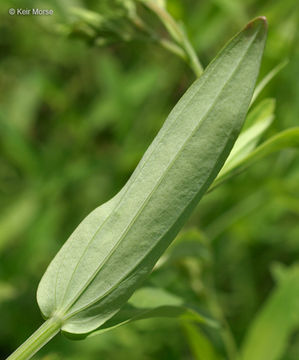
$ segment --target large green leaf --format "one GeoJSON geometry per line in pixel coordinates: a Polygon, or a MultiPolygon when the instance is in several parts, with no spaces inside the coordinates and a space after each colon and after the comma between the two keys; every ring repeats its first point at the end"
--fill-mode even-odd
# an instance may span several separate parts
{"type": "Polygon", "coordinates": [[[289,337],[293,331],[299,328],[299,304],[298,300],[299,294],[299,267],[296,265],[289,269],[285,270],[280,278],[276,287],[254,319],[245,338],[242,350],[242,360],[276,360],[281,359],[288,343],[289,337]]]}
{"type": "Polygon", "coordinates": [[[104,324],[118,312],[149,273],[158,259],[177,234],[200,199],[209,187],[224,163],[241,129],[251,98],[258,73],[266,37],[266,20],[261,17],[249,23],[244,30],[231,40],[196,82],[190,88],[175,107],[142,159],[126,185],[112,200],[93,211],[78,227],[61,249],[48,268],[39,285],[37,297],[41,311],[46,318],[52,317],[59,321],[64,332],[79,334],[89,333],[104,324]]]}

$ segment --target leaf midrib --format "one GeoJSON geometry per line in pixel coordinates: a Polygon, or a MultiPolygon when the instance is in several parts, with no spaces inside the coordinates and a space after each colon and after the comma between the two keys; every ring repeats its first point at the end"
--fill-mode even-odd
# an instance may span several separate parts
{"type": "MultiPolygon", "coordinates": [[[[113,211],[117,210],[119,208],[120,204],[134,182],[129,180],[128,185],[122,196],[119,200],[115,207],[102,223],[99,227],[94,233],[90,240],[87,244],[74,269],[65,291],[64,295],[62,299],[61,303],[62,305],[64,301],[71,282],[76,271],[81,261],[89,247],[92,242],[97,234],[108,220],[111,216],[113,211]]],[[[206,83],[207,79],[205,80],[198,89],[189,100],[182,108],[179,114],[178,113],[175,118],[176,120],[193,99],[204,84],[206,83]]],[[[147,159],[151,159],[150,158],[152,154],[165,137],[167,135],[166,130],[162,137],[160,138],[155,147],[153,147],[151,152],[148,154],[147,159]]],[[[59,266],[59,269],[56,275],[55,290],[55,307],[57,310],[57,301],[56,290],[58,279],[59,274],[60,276],[61,270],[61,266],[59,266]]],[[[138,174],[143,169],[146,164],[145,161],[139,169],[138,174]]],[[[168,128],[171,129],[175,125],[175,121],[174,119],[168,128]]],[[[62,264],[65,258],[67,251],[62,258],[60,264],[62,264]]],[[[135,178],[138,177],[136,173],[135,178]]],[[[70,307],[73,305],[71,303],[70,307]]],[[[134,176],[134,173],[131,175],[134,176]]]]}
{"type": "MultiPolygon", "coordinates": [[[[179,155],[180,155],[188,141],[201,126],[209,114],[215,103],[237,70],[254,42],[258,34],[260,29],[258,29],[236,66],[229,76],[204,115],[202,117],[199,123],[193,130],[169,164],[158,181],[156,183],[154,187],[134,216],[120,237],[120,238],[96,270],[89,278],[81,289],[73,298],[64,311],[67,312],[81,296],[103,267],[111,257],[136,220],[150,199],[165,177],[179,155]]],[[[117,286],[131,273],[132,268],[118,283],[103,295],[67,316],[67,318],[87,308],[100,300],[109,294],[117,286]]],[[[111,215],[119,206],[123,198],[131,186],[130,185],[117,205],[112,211],[99,228],[91,240],[88,244],[77,265],[78,265],[86,252],[89,245],[94,238],[96,234],[101,228],[111,215]]],[[[203,83],[198,90],[186,104],[182,109],[180,113],[185,109],[190,102],[197,94],[201,87],[205,84],[209,77],[203,83]]],[[[147,255],[147,253],[137,264],[133,269],[137,267],[147,255]]],[[[159,140],[161,141],[165,135],[159,140]]],[[[150,155],[151,157],[153,150],[150,155]]],[[[70,285],[71,279],[69,283],[70,285]]]]}

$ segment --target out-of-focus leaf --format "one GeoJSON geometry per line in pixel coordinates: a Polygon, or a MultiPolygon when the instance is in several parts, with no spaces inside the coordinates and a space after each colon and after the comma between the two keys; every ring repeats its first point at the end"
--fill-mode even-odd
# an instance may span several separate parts
{"type": "Polygon", "coordinates": [[[262,135],[267,129],[271,124],[274,118],[275,100],[273,99],[265,99],[254,109],[250,112],[246,120],[244,128],[241,133],[236,142],[229,156],[220,172],[217,177],[216,182],[222,177],[238,165],[257,145],[262,135]]]}
{"type": "Polygon", "coordinates": [[[81,8],[73,7],[69,9],[70,13],[93,28],[97,29],[105,24],[105,19],[104,19],[102,14],[97,13],[93,11],[88,10],[81,8]]]}
{"type": "Polygon", "coordinates": [[[260,17],[251,22],[227,44],[198,80],[191,87],[175,107],[124,188],[111,200],[95,210],[82,222],[52,261],[40,283],[37,295],[39,305],[44,317],[53,319],[64,332],[79,334],[89,333],[98,328],[114,316],[124,305],[152,269],[155,263],[177,234],[196,205],[208,188],[225,161],[241,129],[250,101],[258,73],[266,38],[266,18],[260,17]]]}
{"type": "Polygon", "coordinates": [[[288,64],[288,60],[285,60],[279,64],[275,67],[258,83],[256,87],[251,101],[251,105],[253,104],[259,95],[262,91],[275,76],[288,64]]]}
{"type": "Polygon", "coordinates": [[[17,167],[21,169],[26,173],[31,175],[39,172],[39,157],[37,153],[32,145],[29,140],[25,138],[23,134],[16,128],[7,121],[9,120],[4,120],[4,115],[0,113],[0,140],[4,151],[9,158],[14,162],[17,167]]]}
{"type": "Polygon", "coordinates": [[[223,10],[224,13],[232,19],[240,24],[245,22],[249,20],[248,19],[246,12],[245,4],[246,3],[233,0],[213,0],[214,3],[223,10]]]}
{"type": "Polygon", "coordinates": [[[243,158],[239,162],[234,164],[234,167],[230,167],[229,171],[221,174],[214,182],[210,189],[212,189],[228,178],[250,166],[251,165],[262,158],[272,153],[288,148],[299,148],[299,127],[295,127],[287,130],[283,131],[276,135],[272,137],[260,145],[254,150],[249,154],[243,158]]]}
{"type": "Polygon", "coordinates": [[[285,265],[281,263],[277,263],[272,264],[271,268],[270,268],[273,279],[278,283],[282,282],[289,274],[289,268],[285,265]]]}
{"type": "Polygon", "coordinates": [[[24,231],[36,213],[38,208],[38,202],[35,196],[30,192],[20,197],[16,202],[12,204],[9,208],[4,210],[0,217],[0,253],[9,243],[13,239],[18,236],[23,236],[22,232],[24,231]]]}
{"type": "Polygon", "coordinates": [[[38,360],[59,360],[61,359],[60,355],[53,353],[51,353],[45,356],[43,356],[38,360]]]}
{"type": "MultiPolygon", "coordinates": [[[[97,45],[100,46],[119,41],[128,41],[133,39],[139,37],[142,32],[137,31],[133,20],[135,17],[136,10],[134,1],[129,0],[119,1],[115,0],[109,1],[100,1],[98,12],[87,10],[83,8],[72,7],[68,10],[73,16],[75,20],[68,28],[68,32],[72,35],[78,35],[85,36],[91,40],[97,45]]],[[[65,33],[67,31],[65,25],[63,25],[65,33]]]]}
{"type": "MultiPolygon", "coordinates": [[[[166,0],[156,0],[156,4],[160,7],[164,9],[166,9],[166,0]]],[[[152,0],[137,0],[137,1],[146,3],[147,2],[152,0]]]]}
{"type": "Polygon", "coordinates": [[[192,354],[195,360],[221,360],[224,358],[219,355],[206,335],[204,335],[202,331],[194,324],[190,322],[182,322],[182,326],[185,332],[192,354]]]}
{"type": "Polygon", "coordinates": [[[0,303],[6,301],[13,299],[16,296],[17,292],[16,288],[14,288],[11,284],[4,282],[0,281],[0,303]]]}
{"type": "Polygon", "coordinates": [[[293,331],[299,328],[299,266],[296,265],[284,272],[277,285],[263,306],[254,319],[245,338],[242,348],[242,360],[276,360],[281,359],[288,344],[289,338],[293,331]]]}
{"type": "Polygon", "coordinates": [[[9,123],[24,135],[29,133],[35,118],[36,113],[38,109],[38,105],[40,100],[40,96],[42,88],[42,77],[40,73],[36,72],[31,72],[28,74],[24,75],[24,77],[19,80],[18,85],[10,95],[7,103],[6,118],[9,119],[9,123]]]}
{"type": "Polygon", "coordinates": [[[134,321],[158,317],[164,317],[177,318],[183,320],[193,321],[199,323],[214,327],[218,326],[217,322],[185,304],[183,299],[160,288],[144,287],[136,291],[125,306],[113,317],[98,329],[90,334],[91,335],[86,334],[83,336],[94,336],[134,321]]]}
{"type": "Polygon", "coordinates": [[[154,270],[158,269],[165,264],[168,263],[168,264],[174,261],[180,260],[187,257],[194,257],[198,260],[203,260],[201,261],[207,262],[211,261],[211,254],[209,249],[207,246],[207,240],[204,235],[196,228],[191,228],[179,234],[176,239],[169,247],[165,253],[158,261],[155,266],[154,270]]]}
{"type": "MultiPolygon", "coordinates": [[[[273,120],[275,109],[276,104],[276,100],[272,98],[267,98],[263,100],[252,109],[248,114],[244,125],[242,129],[241,134],[245,133],[248,130],[253,127],[257,124],[262,123],[266,123],[265,125],[266,129],[271,125],[273,120]],[[268,124],[267,128],[266,124],[268,124]]],[[[263,133],[263,131],[261,130],[255,132],[258,141],[263,133]]],[[[252,139],[254,139],[254,135],[253,133],[252,139]]]]}

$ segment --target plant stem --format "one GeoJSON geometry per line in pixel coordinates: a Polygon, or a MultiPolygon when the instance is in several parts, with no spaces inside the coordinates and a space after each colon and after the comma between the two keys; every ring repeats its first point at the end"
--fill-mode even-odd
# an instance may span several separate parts
{"type": "Polygon", "coordinates": [[[155,42],[165,49],[171,52],[177,56],[181,58],[185,61],[188,61],[187,57],[185,53],[181,48],[171,41],[162,38],[160,39],[153,39],[154,41],[155,42]]]}
{"type": "Polygon", "coordinates": [[[155,2],[151,0],[145,1],[144,5],[148,7],[151,11],[155,13],[161,21],[173,39],[184,51],[186,55],[187,61],[190,67],[198,78],[203,73],[203,67],[200,62],[193,47],[190,42],[186,34],[167,11],[162,8],[155,2]]]}
{"type": "Polygon", "coordinates": [[[233,333],[232,332],[229,324],[226,318],[220,303],[219,302],[215,281],[213,270],[214,268],[214,256],[212,247],[209,239],[207,237],[206,245],[211,255],[211,261],[209,275],[209,284],[211,285],[206,287],[206,295],[208,299],[211,310],[215,317],[219,321],[222,326],[220,334],[221,334],[222,339],[227,355],[228,360],[238,360],[239,356],[238,354],[238,350],[233,333]]]}
{"type": "Polygon", "coordinates": [[[167,50],[171,52],[185,61],[188,62],[188,58],[184,50],[174,42],[170,40],[161,37],[155,34],[155,32],[145,23],[144,22],[138,15],[134,15],[136,16],[130,18],[131,21],[136,28],[140,31],[144,33],[149,37],[151,41],[157,44],[167,50]]]}
{"type": "Polygon", "coordinates": [[[61,326],[61,322],[55,318],[50,318],[39,327],[20,347],[5,360],[28,360],[39,350],[55,336],[59,331],[61,326]]]}
{"type": "Polygon", "coordinates": [[[209,297],[210,304],[211,310],[214,315],[216,319],[218,319],[222,326],[221,331],[221,336],[226,350],[227,356],[229,360],[237,360],[238,358],[238,352],[234,337],[232,333],[229,325],[224,315],[221,307],[219,303],[217,295],[214,290],[210,290],[208,295],[209,297]]]}
{"type": "Polygon", "coordinates": [[[200,77],[203,72],[203,67],[200,62],[196,53],[188,38],[186,34],[184,32],[183,42],[182,44],[188,57],[188,62],[190,67],[193,71],[196,76],[196,77],[200,77]]]}

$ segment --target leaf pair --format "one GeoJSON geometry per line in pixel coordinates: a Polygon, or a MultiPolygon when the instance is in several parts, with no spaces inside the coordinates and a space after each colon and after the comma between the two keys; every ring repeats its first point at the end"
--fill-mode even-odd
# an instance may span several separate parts
{"type": "Polygon", "coordinates": [[[266,37],[266,20],[261,17],[248,24],[244,30],[231,40],[208,67],[201,77],[190,88],[174,108],[124,188],[112,199],[92,212],[77,228],[52,261],[40,283],[37,294],[38,303],[44,316],[60,322],[63,332],[75,334],[89,334],[113,319],[150,272],[161,255],[175,237],[198,202],[214,180],[228,156],[241,129],[252,95],[258,73],[266,37]]]}

